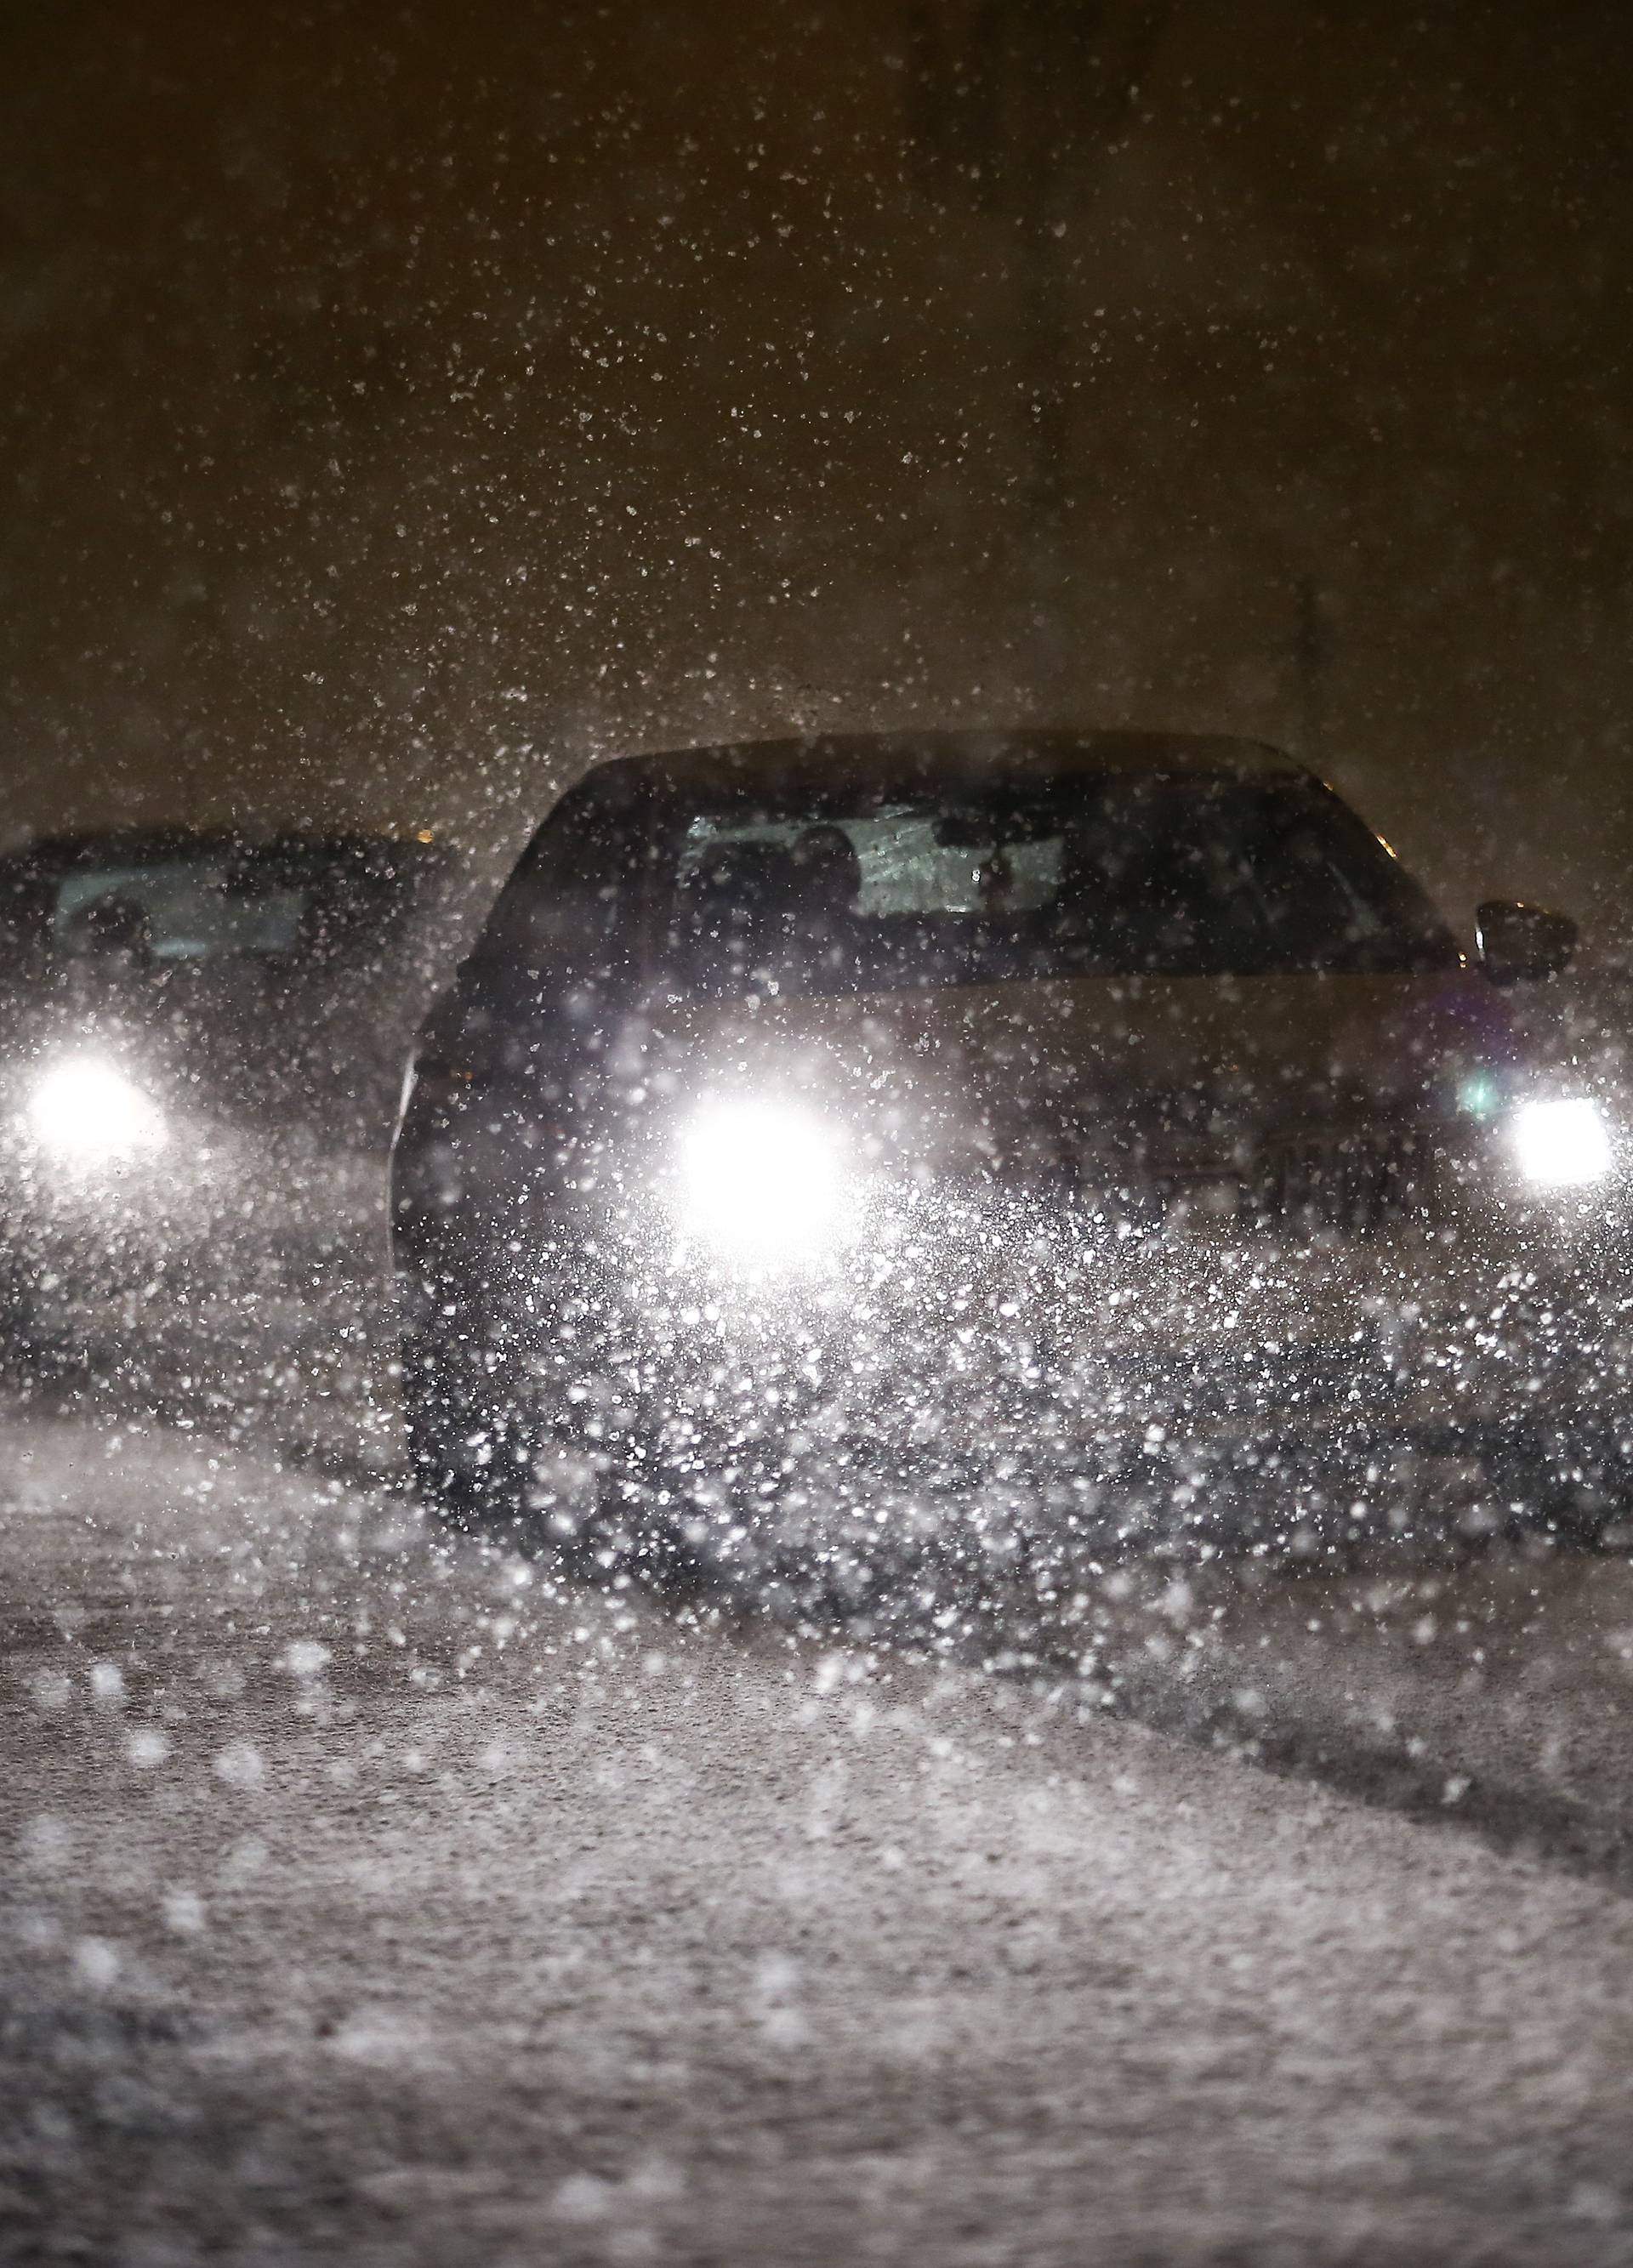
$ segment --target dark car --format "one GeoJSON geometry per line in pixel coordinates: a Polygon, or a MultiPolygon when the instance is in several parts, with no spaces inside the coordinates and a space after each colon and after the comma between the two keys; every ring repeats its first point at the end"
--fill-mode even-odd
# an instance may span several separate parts
{"type": "Polygon", "coordinates": [[[447,864],[435,846],[362,836],[289,833],[262,838],[192,829],[126,829],[39,839],[0,859],[0,1240],[5,1338],[12,1353],[36,1358],[188,1319],[212,1287],[299,1269],[356,1233],[357,1198],[333,1167],[337,1154],[386,1140],[400,1078],[379,999],[447,864]]]}
{"type": "Polygon", "coordinates": [[[1595,1101],[1516,1032],[1508,988],[1563,967],[1575,934],[1563,917],[1494,902],[1471,959],[1415,881],[1333,791],[1275,751],[1229,739],[1053,732],[784,741],[611,761],[579,781],[542,825],[422,1037],[395,1151],[393,1209],[407,1421],[421,1487],[453,1515],[642,1543],[668,1537],[724,1566],[930,1546],[951,1522],[1004,1550],[1017,1531],[1203,1543],[1275,1501],[1305,1538],[1347,1529],[1416,1456],[1479,1459],[1492,1501],[1620,1486],[1619,1410],[1601,1391],[1608,1327],[1578,1290],[1578,1256],[1604,1241],[1622,1201],[1617,1145],[1595,1101]]]}

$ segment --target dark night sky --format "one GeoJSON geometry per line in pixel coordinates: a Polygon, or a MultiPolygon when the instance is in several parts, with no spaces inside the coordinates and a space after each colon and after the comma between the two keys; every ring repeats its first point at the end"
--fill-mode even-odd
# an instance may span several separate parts
{"type": "Polygon", "coordinates": [[[1567,900],[1612,934],[1632,843],[1629,136],[1633,11],[1596,4],[1172,5],[1127,115],[1105,126],[1137,19],[1054,0],[687,7],[70,5],[11,3],[0,58],[7,512],[0,538],[7,828],[124,814],[345,817],[442,827],[486,860],[514,844],[557,780],[600,751],[786,726],[1042,716],[1260,732],[1308,750],[1463,911],[1482,885],[1567,900]],[[1057,379],[1060,507],[1039,510],[1033,385],[1043,338],[1057,379]]]}

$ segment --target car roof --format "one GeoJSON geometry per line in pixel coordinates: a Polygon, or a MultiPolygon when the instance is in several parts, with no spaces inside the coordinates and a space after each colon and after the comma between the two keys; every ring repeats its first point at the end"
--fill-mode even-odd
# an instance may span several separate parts
{"type": "Polygon", "coordinates": [[[827,799],[853,788],[869,793],[921,789],[932,781],[977,785],[996,780],[1052,779],[1098,773],[1136,772],[1245,779],[1311,781],[1308,770],[1267,744],[1228,735],[1023,727],[856,734],[821,734],[699,747],[605,760],[585,776],[594,793],[654,791],[667,799],[738,789],[747,794],[796,794],[806,790],[827,799]]]}

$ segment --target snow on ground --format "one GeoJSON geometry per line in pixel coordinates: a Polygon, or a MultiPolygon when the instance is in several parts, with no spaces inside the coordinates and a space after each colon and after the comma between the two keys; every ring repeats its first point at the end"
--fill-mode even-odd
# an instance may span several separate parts
{"type": "MultiPolygon", "coordinates": [[[[1534,1853],[1627,1887],[1633,1882],[1633,1565],[1622,1550],[1572,1550],[1534,1538],[1488,1546],[1454,1565],[1437,1565],[1385,1552],[1343,1573],[1223,1567],[1180,1585],[1148,1576],[1097,1616],[1097,1675],[1116,1685],[1117,1704],[1142,1719],[1414,1815],[1453,1819],[1505,1849],[1534,1853]]],[[[1058,1654],[1081,1642],[1081,1631],[1064,1620],[1052,1634],[1058,1654]]]]}
{"type": "MultiPolygon", "coordinates": [[[[1633,1911],[1612,1888],[1122,1722],[1053,1675],[1000,1679],[555,1586],[543,1565],[433,1543],[393,1497],[150,1425],[17,1420],[0,1444],[5,1738],[0,2257],[129,2264],[459,2263],[1238,2263],[1633,2261],[1633,1911]]],[[[1307,1578],[1230,1641],[1281,1631],[1289,1677],[1319,1683],[1319,1618],[1347,1610],[1307,1578]]],[[[1430,1659],[1474,1718],[1462,1664],[1372,1606],[1365,1635],[1413,1683],[1430,1659]]],[[[1554,1691],[1503,1687],[1496,1715],[1552,1708],[1554,1691]]],[[[1581,1561],[1573,1583],[1626,1585],[1619,1566],[1581,1561]]],[[[1604,1648],[1592,1677],[1626,1675],[1604,1648]]]]}
{"type": "MultiPolygon", "coordinates": [[[[1511,1542],[1446,1554],[1435,1550],[1433,1512],[1418,1525],[1430,1548],[1381,1547],[1347,1571],[1266,1567],[1245,1559],[1183,1576],[1137,1558],[1083,1582],[1082,1568],[1048,1572],[1037,1596],[1024,1560],[994,1568],[976,1614],[950,1634],[960,1655],[1053,1689],[1068,1675],[1118,1712],[1413,1814],[1455,1817],[1504,1848],[1534,1851],[1613,1881],[1633,1879],[1633,1820],[1625,1763],[1633,1721],[1633,1564],[1626,1549],[1589,1553],[1511,1542]]],[[[400,1478],[403,1461],[384,1262],[384,1162],[360,1152],[312,1160],[296,1192],[270,1182],[251,1210],[262,1245],[192,1270],[180,1298],[150,1301],[116,1329],[89,1381],[55,1403],[103,1424],[160,1414],[177,1430],[346,1477],[400,1478]],[[282,1268],[250,1263],[284,1248],[282,1268]]],[[[944,1647],[948,1627],[915,1629],[904,1576],[886,1623],[944,1647]]],[[[1455,1538],[1459,1467],[1450,1466],[1445,1528],[1455,1538]]]]}

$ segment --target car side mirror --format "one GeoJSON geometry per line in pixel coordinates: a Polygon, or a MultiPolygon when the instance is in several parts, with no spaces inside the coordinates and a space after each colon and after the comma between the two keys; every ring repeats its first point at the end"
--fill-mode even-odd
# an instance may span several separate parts
{"type": "Polygon", "coordinates": [[[1569,917],[1521,902],[1489,901],[1481,904],[1476,910],[1476,946],[1487,977],[1499,985],[1546,980],[1561,973],[1570,961],[1578,939],[1578,924],[1569,917]]]}

